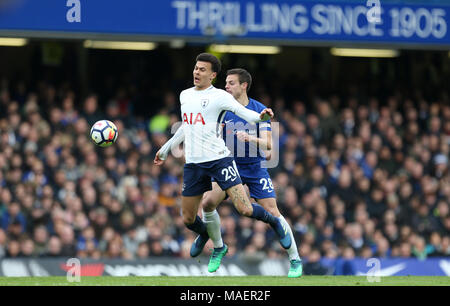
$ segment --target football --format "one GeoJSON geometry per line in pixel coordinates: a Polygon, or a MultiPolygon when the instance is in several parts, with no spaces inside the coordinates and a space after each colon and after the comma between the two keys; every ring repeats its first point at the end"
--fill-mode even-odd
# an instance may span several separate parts
{"type": "Polygon", "coordinates": [[[90,136],[93,142],[97,145],[101,147],[107,147],[113,144],[117,139],[118,135],[118,131],[116,125],[112,122],[108,120],[98,120],[92,127],[90,131],[90,136]]]}

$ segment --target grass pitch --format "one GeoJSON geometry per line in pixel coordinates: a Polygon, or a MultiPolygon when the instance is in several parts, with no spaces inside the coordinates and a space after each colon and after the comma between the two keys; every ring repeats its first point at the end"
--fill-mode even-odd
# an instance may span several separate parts
{"type": "Polygon", "coordinates": [[[293,279],[285,277],[265,276],[252,276],[230,277],[223,276],[193,277],[169,277],[165,276],[155,277],[117,277],[103,276],[101,277],[81,277],[81,282],[70,282],[64,277],[0,277],[0,286],[450,286],[450,277],[440,276],[399,276],[381,277],[379,282],[369,282],[365,276],[303,276],[300,278],[293,279]]]}

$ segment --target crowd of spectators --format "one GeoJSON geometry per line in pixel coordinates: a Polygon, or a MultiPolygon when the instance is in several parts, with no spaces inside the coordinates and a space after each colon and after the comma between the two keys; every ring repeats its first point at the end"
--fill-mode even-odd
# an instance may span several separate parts
{"type": "MultiPolygon", "coordinates": [[[[170,156],[161,168],[153,164],[154,154],[171,135],[171,125],[180,120],[177,98],[178,92],[165,92],[163,109],[156,110],[144,121],[138,120],[129,112],[131,99],[124,91],[99,108],[99,97],[94,94],[82,97],[70,90],[43,83],[37,90],[29,91],[23,83],[11,84],[3,79],[0,89],[0,258],[33,257],[121,258],[132,259],[165,256],[189,258],[189,249],[195,236],[183,223],[180,213],[180,197],[184,159],[182,155],[170,156]],[[107,148],[96,147],[88,137],[91,124],[101,119],[109,119],[117,125],[119,132],[118,142],[107,148]]],[[[437,101],[413,100],[398,94],[382,101],[372,98],[366,102],[353,98],[343,99],[336,95],[309,101],[289,100],[262,94],[254,97],[273,108],[276,116],[273,133],[279,135],[279,164],[270,170],[277,195],[278,208],[292,226],[301,257],[312,263],[325,259],[364,257],[428,258],[434,256],[450,256],[450,183],[449,162],[450,130],[450,104],[448,100],[437,101]]],[[[269,258],[288,258],[279,245],[273,231],[261,222],[239,216],[230,202],[225,201],[218,208],[221,217],[224,242],[228,244],[230,257],[269,258]]],[[[213,245],[209,241],[204,253],[208,255],[213,245]]]]}

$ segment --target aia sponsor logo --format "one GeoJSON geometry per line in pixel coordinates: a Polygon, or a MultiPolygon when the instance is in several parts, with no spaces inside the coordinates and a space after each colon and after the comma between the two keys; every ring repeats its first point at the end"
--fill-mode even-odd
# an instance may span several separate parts
{"type": "Polygon", "coordinates": [[[192,113],[189,114],[183,113],[183,122],[184,122],[191,125],[200,124],[205,125],[205,122],[203,117],[201,113],[197,113],[194,118],[194,114],[192,113]]]}

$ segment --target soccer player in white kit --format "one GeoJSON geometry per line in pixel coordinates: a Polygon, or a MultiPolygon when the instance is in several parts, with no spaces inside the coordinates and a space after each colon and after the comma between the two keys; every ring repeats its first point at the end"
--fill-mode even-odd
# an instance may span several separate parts
{"type": "MultiPolygon", "coordinates": [[[[229,111],[252,123],[268,120],[273,117],[272,109],[265,109],[258,113],[247,109],[234,99],[232,95],[221,89],[216,88],[211,84],[221,70],[221,63],[213,54],[203,53],[197,56],[193,72],[194,86],[181,92],[180,97],[182,120],[182,125],[170,140],[166,142],[156,154],[154,161],[155,165],[162,165],[170,150],[184,141],[185,156],[186,162],[184,168],[182,198],[182,210],[183,220],[187,228],[199,234],[191,249],[190,255],[194,257],[200,254],[209,238],[206,225],[197,214],[204,193],[212,189],[211,177],[226,192],[240,214],[268,223],[278,235],[283,248],[289,249],[291,245],[291,238],[288,231],[279,218],[275,217],[261,206],[255,203],[251,203],[242,184],[235,162],[221,135],[221,122],[226,112],[229,111]]],[[[221,250],[215,250],[217,255],[222,257],[228,252],[225,244],[221,250]]]]}

